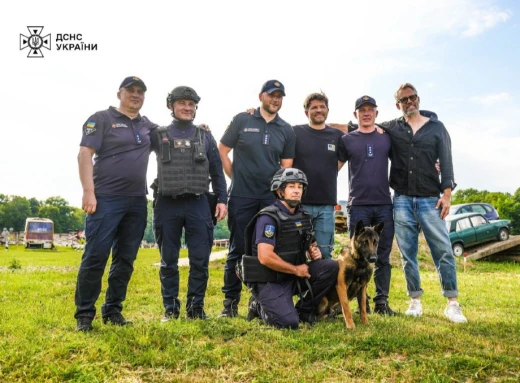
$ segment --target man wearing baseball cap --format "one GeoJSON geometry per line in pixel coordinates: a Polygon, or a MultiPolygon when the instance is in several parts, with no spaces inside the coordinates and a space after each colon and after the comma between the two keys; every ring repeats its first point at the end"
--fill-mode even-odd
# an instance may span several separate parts
{"type": "Polygon", "coordinates": [[[269,80],[262,85],[259,95],[261,106],[254,111],[252,115],[246,112],[240,113],[234,117],[221,139],[219,145],[219,150],[225,174],[231,179],[230,195],[228,203],[228,225],[230,232],[230,246],[224,273],[224,285],[222,289],[225,296],[223,304],[224,308],[219,317],[237,317],[242,285],[235,271],[236,262],[241,258],[245,251],[244,230],[248,223],[261,209],[270,205],[275,202],[275,198],[270,189],[270,182],[274,174],[281,168],[291,167],[295,156],[295,137],[292,127],[279,117],[278,113],[282,105],[283,98],[286,94],[284,85],[279,80],[269,80]],[[229,153],[233,148],[233,162],[229,157],[229,153]]]}
{"type": "Polygon", "coordinates": [[[150,133],[155,126],[147,117],[138,114],[143,105],[147,87],[141,79],[135,76],[129,76],[121,82],[117,96],[120,101],[118,107],[112,107],[94,114],[88,118],[83,126],[78,161],[80,178],[83,190],[82,207],[87,214],[85,230],[86,244],[78,274],[75,296],[77,331],[90,331],[96,312],[95,304],[100,294],[102,277],[110,252],[112,256],[105,302],[102,308],[103,322],[121,326],[131,323],[124,318],[121,313],[126,295],[128,284],[133,271],[133,264],[147,224],[147,195],[146,177],[150,148],[150,133]]]}
{"type": "MultiPolygon", "coordinates": [[[[388,178],[388,167],[391,144],[390,137],[386,134],[379,134],[376,130],[375,121],[378,114],[376,100],[366,95],[356,99],[354,115],[358,119],[359,129],[343,136],[340,141],[339,148],[339,163],[340,169],[348,160],[349,184],[349,198],[347,203],[349,228],[354,228],[359,221],[363,221],[364,226],[373,226],[384,221],[384,229],[380,238],[377,253],[377,259],[374,270],[374,281],[376,286],[375,305],[374,312],[383,315],[396,315],[388,303],[391,273],[390,255],[394,233],[393,211],[388,178]]],[[[351,239],[354,234],[354,230],[349,230],[351,239]]],[[[367,312],[369,307],[367,301],[367,312]]]]}

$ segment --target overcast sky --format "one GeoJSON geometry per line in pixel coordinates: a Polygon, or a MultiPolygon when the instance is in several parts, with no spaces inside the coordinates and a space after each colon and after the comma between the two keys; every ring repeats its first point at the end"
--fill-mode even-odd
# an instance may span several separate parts
{"type": "MultiPolygon", "coordinates": [[[[279,115],[291,124],[306,123],[302,104],[307,94],[322,90],[330,99],[329,122],[346,122],[353,118],[354,99],[366,94],[375,98],[379,106],[378,122],[399,117],[392,95],[400,83],[410,82],[416,86],[421,97],[421,109],[433,110],[449,130],[452,140],[455,176],[459,188],[472,188],[513,193],[520,185],[520,18],[520,7],[517,1],[469,0],[405,1],[175,1],[100,1],[78,2],[29,0],[22,2],[5,2],[1,5],[3,20],[0,26],[2,91],[0,97],[3,116],[0,137],[0,193],[44,199],[51,196],[62,196],[75,206],[80,206],[82,193],[76,162],[83,122],[94,112],[118,105],[116,94],[123,78],[130,75],[141,76],[148,88],[142,113],[159,125],[169,124],[170,116],[165,103],[166,94],[177,85],[192,86],[202,98],[195,122],[209,124],[217,142],[234,115],[250,106],[257,106],[260,87],[267,79],[277,79],[285,84],[287,95],[279,115]],[[28,35],[27,26],[44,26],[41,36],[51,34],[51,51],[41,48],[44,58],[27,58],[28,49],[20,50],[20,34],[28,35]],[[98,51],[57,51],[56,34],[81,34],[83,44],[97,44],[98,51]]],[[[340,172],[338,200],[348,199],[347,167],[340,172]]],[[[148,185],[156,175],[155,155],[151,155],[148,175],[148,185]]]]}

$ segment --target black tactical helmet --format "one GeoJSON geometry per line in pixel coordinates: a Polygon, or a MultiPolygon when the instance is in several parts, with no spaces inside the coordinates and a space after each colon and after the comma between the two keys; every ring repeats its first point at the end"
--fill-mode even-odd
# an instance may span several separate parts
{"type": "Polygon", "coordinates": [[[194,89],[186,86],[178,86],[169,93],[167,97],[167,107],[169,107],[169,104],[173,104],[175,100],[182,99],[186,99],[191,100],[198,104],[201,99],[197,94],[194,89]]]}
{"type": "Polygon", "coordinates": [[[287,183],[296,182],[303,184],[303,194],[305,194],[306,188],[308,184],[307,178],[305,174],[301,170],[294,168],[282,168],[277,171],[273,177],[271,184],[271,190],[276,196],[276,191],[283,185],[287,183]]]}

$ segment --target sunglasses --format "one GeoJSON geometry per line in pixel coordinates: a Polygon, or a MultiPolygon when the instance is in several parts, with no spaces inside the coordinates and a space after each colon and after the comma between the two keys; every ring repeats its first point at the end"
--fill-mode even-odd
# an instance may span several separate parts
{"type": "Polygon", "coordinates": [[[417,100],[418,95],[416,94],[406,97],[403,97],[397,100],[399,103],[406,104],[409,100],[413,102],[417,100]]]}

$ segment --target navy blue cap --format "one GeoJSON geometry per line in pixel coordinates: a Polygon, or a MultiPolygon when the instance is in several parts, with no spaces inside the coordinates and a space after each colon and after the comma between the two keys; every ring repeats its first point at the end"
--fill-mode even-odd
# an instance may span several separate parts
{"type": "Polygon", "coordinates": [[[270,80],[263,84],[260,94],[265,92],[270,94],[271,93],[275,91],[281,91],[284,97],[285,95],[286,97],[284,85],[280,82],[276,80],[270,80]]]}
{"type": "Polygon", "coordinates": [[[147,91],[147,88],[143,81],[139,78],[135,76],[128,76],[130,77],[126,77],[122,82],[119,88],[119,89],[124,88],[126,88],[135,84],[141,85],[140,86],[144,89],[142,90],[147,91]]]}
{"type": "Polygon", "coordinates": [[[376,107],[377,107],[377,105],[375,99],[369,96],[365,95],[357,99],[355,103],[355,110],[356,110],[360,107],[365,104],[370,104],[376,107]]]}

